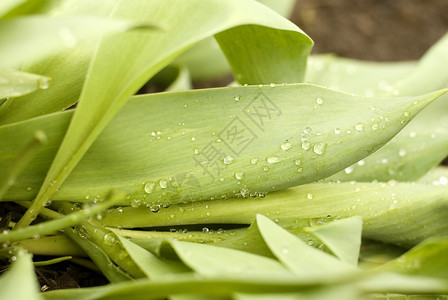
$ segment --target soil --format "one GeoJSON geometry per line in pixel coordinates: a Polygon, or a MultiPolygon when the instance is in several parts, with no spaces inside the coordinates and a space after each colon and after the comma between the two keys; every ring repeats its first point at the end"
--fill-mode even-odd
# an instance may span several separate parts
{"type": "MultiPolygon", "coordinates": [[[[316,43],[312,53],[323,53],[332,52],[341,56],[367,60],[384,61],[394,61],[413,60],[417,59],[448,30],[448,0],[298,0],[292,18],[316,43]]],[[[108,282],[103,276],[68,262],[63,262],[56,265],[36,268],[36,272],[43,290],[47,290],[62,288],[74,288],[104,284],[108,282]]],[[[214,82],[213,86],[220,85],[214,82]]]]}

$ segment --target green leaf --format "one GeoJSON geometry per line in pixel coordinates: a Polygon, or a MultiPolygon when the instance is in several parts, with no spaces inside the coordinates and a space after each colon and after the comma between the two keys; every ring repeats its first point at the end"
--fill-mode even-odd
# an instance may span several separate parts
{"type": "Polygon", "coordinates": [[[394,260],[378,268],[379,270],[386,271],[423,276],[438,277],[444,279],[448,278],[448,259],[447,255],[448,249],[448,239],[446,238],[437,238],[429,239],[424,241],[394,260]]]}
{"type": "Polygon", "coordinates": [[[0,64],[1,68],[16,67],[27,60],[37,60],[49,54],[54,53],[61,49],[74,47],[82,40],[97,37],[122,31],[135,27],[135,23],[124,21],[91,17],[52,18],[37,16],[29,16],[9,20],[5,20],[0,23],[0,57],[2,57],[0,64]]]}
{"type": "Polygon", "coordinates": [[[284,278],[293,275],[275,260],[269,258],[248,253],[241,251],[204,244],[191,243],[172,240],[162,245],[161,254],[163,256],[170,255],[170,251],[175,251],[176,255],[188,266],[198,273],[205,276],[244,277],[250,276],[259,278],[275,276],[284,278]]]}
{"type": "MultiPolygon", "coordinates": [[[[371,153],[386,142],[395,134],[428,102],[440,93],[413,98],[378,98],[376,103],[385,107],[381,110],[370,110],[371,98],[361,98],[306,84],[291,85],[234,87],[148,95],[135,97],[120,112],[99,137],[87,154],[53,198],[61,200],[89,201],[89,197],[104,197],[111,185],[128,193],[134,206],[141,204],[157,205],[171,202],[194,201],[224,195],[246,195],[278,190],[324,178],[346,167],[371,153]],[[235,141],[234,129],[244,130],[245,143],[238,145],[235,141]],[[270,113],[270,119],[257,115],[258,105],[270,113]],[[322,105],[315,101],[320,97],[324,100],[322,105]],[[375,124],[379,125],[377,131],[370,128],[375,124]],[[219,155],[207,160],[207,155],[219,155]],[[411,112],[406,118],[403,111],[411,112]]],[[[11,162],[6,158],[17,150],[21,135],[28,134],[30,128],[40,128],[46,131],[49,137],[49,145],[37,153],[36,160],[25,170],[7,195],[7,199],[18,200],[29,200],[35,195],[66,129],[70,111],[0,128],[0,133],[8,143],[1,144],[0,153],[0,170],[7,169],[11,162]]]]}
{"type": "Polygon", "coordinates": [[[342,261],[351,265],[356,266],[358,263],[359,253],[361,244],[362,222],[362,218],[358,216],[354,216],[346,219],[338,220],[319,226],[310,227],[306,230],[316,236],[342,261]]]}
{"type": "Polygon", "coordinates": [[[13,262],[10,269],[0,277],[0,297],[3,299],[22,299],[37,300],[42,299],[38,283],[35,277],[34,269],[31,255],[19,249],[13,257],[13,262]]]}
{"type": "Polygon", "coordinates": [[[3,0],[0,5],[0,18],[1,18],[11,10],[18,6],[24,2],[26,2],[26,0],[3,0]]]}
{"type": "Polygon", "coordinates": [[[310,246],[295,236],[280,227],[267,218],[261,215],[257,215],[257,224],[261,234],[269,248],[281,262],[293,272],[300,277],[307,278],[330,278],[338,276],[342,276],[353,273],[356,270],[349,265],[342,262],[327,253],[316,249],[310,246]]]}
{"type": "Polygon", "coordinates": [[[189,269],[182,264],[177,261],[172,261],[163,259],[156,256],[150,252],[144,249],[132,242],[126,239],[116,235],[117,238],[121,244],[127,252],[130,257],[140,268],[144,272],[147,277],[152,278],[159,277],[162,275],[164,275],[189,271],[189,269]]]}
{"type": "Polygon", "coordinates": [[[351,181],[351,180],[368,182],[374,180],[386,182],[390,180],[407,181],[413,181],[418,179],[445,159],[448,153],[448,132],[440,126],[439,130],[428,129],[423,127],[418,130],[405,129],[379,150],[362,160],[340,172],[327,178],[326,181],[336,180],[351,181]]]}
{"type": "Polygon", "coordinates": [[[419,183],[423,183],[437,185],[447,185],[448,183],[448,167],[443,165],[440,165],[429,172],[418,181],[419,183]]]}
{"type": "Polygon", "coordinates": [[[201,2],[201,10],[197,9],[198,3],[194,1],[184,2],[184,5],[173,5],[172,1],[119,1],[111,16],[118,18],[131,15],[136,21],[152,19],[157,23],[166,20],[173,20],[175,29],[166,34],[153,34],[146,32],[122,34],[112,39],[103,39],[95,55],[77,108],[65,137],[34,202],[35,204],[28,210],[17,224],[19,228],[28,225],[42,206],[58,189],[107,124],[125,103],[130,96],[134,93],[152,76],[174,59],[174,57],[191,45],[208,36],[227,29],[222,35],[221,47],[230,47],[235,50],[241,49],[241,54],[229,60],[234,61],[249,57],[257,60],[247,59],[240,64],[245,67],[252,67],[256,64],[256,72],[248,71],[243,80],[250,82],[263,82],[269,79],[276,79],[281,73],[282,82],[286,75],[291,83],[302,76],[300,67],[304,70],[305,60],[313,42],[297,27],[272,11],[255,2],[249,1],[244,2],[226,1],[207,2],[208,6],[201,2]],[[242,52],[247,47],[238,44],[238,35],[246,31],[250,27],[251,35],[244,41],[249,44],[263,44],[259,53],[247,53],[242,52]],[[271,47],[274,46],[297,46],[298,51],[289,51],[286,57],[281,56],[287,51],[271,47]],[[208,19],[210,9],[219,9],[219,13],[208,19]],[[240,12],[246,10],[252,12],[238,18],[233,18],[240,12]],[[197,20],[201,22],[186,23],[182,22],[186,15],[190,20],[197,20]],[[240,26],[249,23],[273,27],[280,30],[252,25],[240,26]],[[266,43],[266,35],[274,35],[270,41],[266,43]],[[123,57],[134,57],[132,61],[120,59],[123,57]],[[204,19],[211,23],[204,27],[204,19]],[[192,23],[192,28],[184,25],[192,23]],[[110,61],[120,62],[110,65],[110,61]],[[190,30],[199,28],[203,30],[190,30]]]}
{"type": "Polygon", "coordinates": [[[114,283],[132,280],[131,276],[126,273],[113,262],[110,257],[106,254],[104,250],[102,249],[92,241],[86,238],[85,231],[81,226],[78,230],[70,228],[65,230],[64,234],[74,242],[81,248],[85,251],[90,258],[101,271],[104,275],[110,282],[114,283]]]}
{"type": "Polygon", "coordinates": [[[34,236],[40,236],[52,234],[56,231],[73,226],[93,216],[101,213],[105,210],[124,198],[124,194],[115,194],[111,193],[106,199],[106,200],[100,203],[60,218],[55,220],[44,222],[15,231],[11,232],[7,231],[0,234],[0,243],[6,243],[31,238],[34,236]]]}
{"type": "MultiPolygon", "coordinates": [[[[39,89],[44,89],[48,88],[50,78],[42,76],[29,73],[8,70],[4,70],[0,72],[0,99],[5,98],[21,96],[27,94],[31,93],[39,89]]],[[[0,113],[1,114],[4,109],[5,108],[1,108],[0,113]]]]}
{"type": "Polygon", "coordinates": [[[407,247],[413,246],[429,237],[448,235],[447,186],[435,186],[424,184],[390,182],[386,183],[330,183],[308,184],[285,190],[266,194],[264,198],[259,197],[243,199],[239,198],[179,204],[160,209],[157,213],[153,213],[150,208],[142,207],[126,209],[126,213],[122,215],[115,211],[106,214],[101,221],[108,226],[137,227],[147,227],[198,224],[251,224],[255,219],[256,214],[262,214],[280,222],[294,222],[298,219],[307,218],[315,218],[361,216],[363,220],[363,237],[407,247]]]}
{"type": "MultiPolygon", "coordinates": [[[[372,62],[339,57],[330,54],[314,55],[309,57],[307,65],[307,72],[304,81],[342,91],[354,93],[371,97],[383,94],[388,91],[391,95],[393,83],[407,76],[416,66],[417,62],[397,62],[393,63],[387,62],[372,62]]],[[[426,90],[424,93],[431,90],[426,90]]]]}
{"type": "MultiPolygon", "coordinates": [[[[12,157],[11,162],[12,162],[11,166],[2,173],[4,175],[0,179],[0,201],[2,201],[3,197],[10,187],[14,184],[16,180],[19,175],[23,170],[30,162],[30,161],[36,153],[38,148],[47,143],[47,137],[44,132],[38,130],[34,132],[32,139],[25,145],[17,155],[12,157]]],[[[26,138],[29,139],[29,137],[26,138]]]]}

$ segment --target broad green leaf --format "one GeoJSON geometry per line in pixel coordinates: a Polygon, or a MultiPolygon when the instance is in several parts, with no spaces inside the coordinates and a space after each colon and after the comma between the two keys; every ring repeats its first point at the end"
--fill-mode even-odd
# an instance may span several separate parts
{"type": "Polygon", "coordinates": [[[0,5],[0,18],[1,18],[11,10],[18,6],[27,0],[3,0],[0,5]]]}
{"type": "MultiPolygon", "coordinates": [[[[194,80],[210,80],[216,78],[218,78],[230,73],[230,66],[215,39],[211,37],[198,43],[183,53],[176,59],[174,63],[186,66],[190,71],[191,75],[194,80]]],[[[274,10],[281,15],[287,18],[289,17],[294,7],[295,1],[291,0],[258,0],[258,1],[274,10]]]]}
{"type": "MultiPolygon", "coordinates": [[[[10,70],[0,71],[0,99],[20,96],[31,93],[39,89],[44,89],[48,88],[50,78],[34,74],[10,70]]],[[[0,117],[4,109],[5,108],[0,108],[0,117]]]]}
{"type": "Polygon", "coordinates": [[[399,62],[393,63],[364,61],[340,57],[328,53],[323,55],[314,55],[309,57],[307,64],[307,71],[304,81],[324,86],[341,91],[354,93],[371,97],[384,93],[387,91],[392,92],[392,84],[408,75],[416,66],[417,62],[399,62]]]}
{"type": "Polygon", "coordinates": [[[164,275],[189,271],[189,269],[182,264],[176,261],[172,261],[163,259],[158,257],[125,238],[123,238],[118,235],[116,236],[121,244],[127,252],[130,257],[127,259],[132,259],[140,268],[145,274],[149,278],[155,278],[164,275]]]}
{"type": "Polygon", "coordinates": [[[297,27],[272,11],[254,1],[229,1],[209,1],[207,6],[201,1],[201,10],[197,9],[199,2],[193,1],[181,2],[185,5],[175,5],[177,1],[119,1],[112,14],[116,18],[130,17],[138,21],[153,19],[155,23],[173,19],[173,29],[167,34],[151,34],[151,32],[131,32],[117,36],[113,39],[103,39],[92,61],[79,103],[68,130],[35,200],[32,206],[17,224],[19,228],[28,225],[46,201],[56,192],[102,131],[131,95],[137,91],[147,80],[174,59],[174,57],[197,41],[216,33],[221,32],[217,37],[223,49],[231,63],[240,63],[239,67],[246,68],[247,72],[239,69],[236,77],[250,83],[272,82],[276,79],[295,83],[303,76],[305,61],[313,42],[297,27]],[[184,24],[185,15],[191,20],[200,20],[200,30],[196,31],[199,23],[194,22],[192,28],[184,24]],[[249,44],[258,44],[257,52],[249,52],[245,50],[249,44]],[[211,9],[219,9],[219,14],[215,14],[213,18],[207,18],[211,9]],[[237,13],[245,10],[252,12],[235,19],[237,13]],[[237,40],[246,34],[245,45],[241,45],[237,40]],[[227,52],[241,49],[237,57],[227,52]],[[285,46],[296,48],[295,52],[287,51],[285,46]],[[134,60],[122,60],[123,57],[132,57],[134,60]],[[267,44],[266,36],[273,36],[267,44]],[[238,26],[250,23],[259,25],[238,26]],[[111,60],[119,63],[111,64],[111,60]]]}
{"type": "MultiPolygon", "coordinates": [[[[133,98],[120,112],[100,136],[84,158],[53,198],[59,200],[87,201],[95,197],[104,197],[111,186],[130,194],[130,202],[136,206],[143,204],[157,205],[171,202],[194,201],[224,195],[246,195],[278,190],[324,178],[344,168],[368,155],[388,141],[396,133],[428,102],[438,96],[439,92],[415,98],[378,98],[374,102],[384,107],[380,110],[371,110],[371,98],[361,98],[306,84],[235,87],[146,95],[133,98]],[[376,131],[370,128],[375,124],[379,127],[376,131]],[[238,142],[237,137],[244,138],[244,142],[238,142]],[[316,99],[322,99],[323,104],[318,104],[316,99]],[[406,117],[403,111],[410,112],[406,117]]],[[[5,198],[13,200],[30,200],[35,195],[65,131],[71,112],[67,112],[1,127],[0,133],[8,143],[1,144],[0,154],[1,170],[7,169],[11,162],[6,158],[15,153],[21,142],[20,136],[27,134],[31,128],[42,128],[49,137],[49,144],[36,154],[36,159],[22,174],[5,198]]]]}
{"type": "Polygon", "coordinates": [[[16,254],[12,257],[13,259],[10,269],[0,276],[0,299],[18,299],[37,300],[42,299],[38,283],[35,277],[34,269],[31,255],[19,249],[16,254]]]}
{"type": "Polygon", "coordinates": [[[361,244],[362,222],[362,218],[358,216],[354,216],[346,219],[338,220],[319,226],[309,227],[307,231],[310,232],[316,236],[342,261],[351,265],[356,266],[358,263],[359,253],[361,244]]]}
{"type": "Polygon", "coordinates": [[[61,49],[74,47],[82,40],[124,31],[136,26],[134,22],[106,19],[92,17],[52,18],[37,16],[29,16],[9,20],[5,20],[0,23],[0,57],[2,57],[0,64],[1,68],[16,67],[27,60],[37,60],[49,54],[54,53],[61,49]]]}
{"type": "Polygon", "coordinates": [[[424,175],[431,169],[445,159],[448,153],[448,131],[442,128],[436,131],[423,128],[417,131],[405,129],[407,135],[403,132],[399,134],[378,151],[338,173],[326,179],[328,181],[333,180],[352,181],[364,181],[368,182],[374,180],[386,182],[390,180],[407,181],[417,180],[424,175]]]}
{"type": "Polygon", "coordinates": [[[304,185],[282,191],[266,194],[264,198],[259,197],[242,199],[238,198],[180,204],[161,209],[156,213],[152,213],[150,208],[143,207],[133,208],[127,208],[125,217],[116,212],[107,213],[101,221],[106,225],[128,227],[143,227],[166,226],[194,224],[249,224],[253,222],[257,213],[276,219],[280,222],[286,222],[304,218],[315,218],[361,216],[363,220],[363,237],[403,246],[408,247],[415,245],[428,237],[448,235],[447,186],[435,186],[424,184],[389,182],[391,183],[321,183],[304,185]]]}
{"type": "Polygon", "coordinates": [[[185,264],[198,273],[204,276],[245,277],[249,276],[261,278],[266,277],[279,277],[284,278],[293,275],[288,270],[275,260],[262,256],[256,255],[241,251],[204,244],[191,243],[172,240],[162,244],[161,255],[169,255],[169,251],[175,251],[176,254],[185,264]]]}
{"type": "MultiPolygon", "coordinates": [[[[0,178],[0,201],[2,201],[5,194],[8,190],[15,182],[17,178],[24,168],[28,165],[35,154],[38,148],[47,142],[47,138],[44,132],[40,131],[35,131],[31,139],[21,150],[17,155],[12,157],[11,160],[12,164],[8,169],[3,172],[0,178]]],[[[29,137],[26,138],[29,139],[29,137]]]]}
{"type": "Polygon", "coordinates": [[[429,172],[424,176],[418,180],[419,183],[423,183],[437,185],[447,185],[448,183],[448,167],[443,165],[440,165],[429,172]]]}
{"type": "MultiPolygon", "coordinates": [[[[358,61],[330,56],[319,56],[309,59],[307,81],[324,85],[344,91],[370,95],[413,95],[430,91],[434,88],[447,87],[448,75],[444,67],[448,61],[448,34],[431,47],[418,63],[375,63],[358,61]]],[[[417,179],[440,162],[448,153],[446,145],[446,137],[448,98],[443,96],[439,101],[433,103],[426,109],[387,145],[365,160],[359,163],[364,166],[354,165],[346,170],[348,174],[341,173],[336,175],[331,179],[366,181],[377,180],[404,180],[408,181],[417,179]],[[418,138],[409,142],[412,137],[418,138]],[[436,135],[439,139],[434,139],[436,135]]]]}
{"type": "Polygon", "coordinates": [[[277,225],[267,218],[261,215],[257,215],[257,225],[264,240],[270,249],[274,254],[287,268],[300,277],[307,278],[329,278],[339,276],[345,276],[354,272],[355,268],[322,251],[310,246],[300,239],[277,225]]]}
{"type": "MultiPolygon", "coordinates": [[[[9,105],[7,111],[0,119],[0,124],[10,123],[19,121],[68,108],[78,101],[87,72],[91,57],[96,49],[98,43],[98,39],[88,39],[79,43],[73,48],[67,48],[65,47],[52,55],[36,61],[25,63],[22,70],[28,72],[40,74],[45,74],[53,79],[50,87],[46,90],[36,92],[31,95],[18,98],[17,101],[9,101],[9,105]]],[[[61,19],[93,15],[99,18],[107,18],[116,5],[116,0],[104,0],[100,2],[85,0],[72,1],[46,0],[28,1],[17,14],[29,12],[33,14],[37,12],[51,15],[61,19]]]]}
{"type": "Polygon", "coordinates": [[[446,279],[448,276],[448,239],[446,238],[437,238],[426,240],[416,246],[396,259],[380,267],[379,270],[423,276],[437,277],[446,279]]]}

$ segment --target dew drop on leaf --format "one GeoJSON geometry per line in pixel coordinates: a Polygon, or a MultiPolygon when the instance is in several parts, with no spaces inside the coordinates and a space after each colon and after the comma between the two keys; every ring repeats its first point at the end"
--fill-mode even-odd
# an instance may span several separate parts
{"type": "Polygon", "coordinates": [[[292,148],[292,144],[288,142],[286,142],[282,144],[281,147],[282,150],[288,150],[292,148]]]}
{"type": "Polygon", "coordinates": [[[281,162],[281,158],[277,156],[273,155],[274,156],[270,156],[266,158],[266,161],[271,164],[273,164],[281,162]]]}
{"type": "Polygon", "coordinates": [[[160,181],[159,179],[159,184],[162,189],[166,189],[168,185],[168,184],[167,180],[161,179],[160,181]]]}
{"type": "Polygon", "coordinates": [[[237,172],[234,174],[236,179],[241,180],[243,179],[244,175],[244,173],[240,171],[241,172],[237,172]]]}
{"type": "Polygon", "coordinates": [[[224,156],[223,162],[224,164],[229,165],[235,162],[235,158],[231,156],[226,156],[225,158],[224,156]]]}
{"type": "Polygon", "coordinates": [[[355,129],[358,131],[362,131],[364,129],[364,125],[361,123],[359,123],[355,125],[355,129]]]}
{"type": "Polygon", "coordinates": [[[260,161],[256,158],[252,158],[254,159],[251,159],[250,163],[251,161],[251,164],[255,165],[260,161]]]}
{"type": "Polygon", "coordinates": [[[145,193],[149,194],[153,192],[155,187],[155,183],[153,182],[148,182],[144,185],[144,189],[145,193]]]}
{"type": "Polygon", "coordinates": [[[313,150],[316,154],[321,155],[325,152],[325,147],[326,149],[327,144],[322,142],[318,142],[320,143],[315,144],[313,148],[313,150]]]}
{"type": "Polygon", "coordinates": [[[306,142],[303,142],[301,146],[303,148],[301,149],[308,150],[311,148],[311,144],[310,143],[305,141],[306,142]]]}
{"type": "Polygon", "coordinates": [[[308,193],[306,197],[308,197],[306,198],[310,200],[313,199],[314,195],[312,193],[308,193]]]}
{"type": "Polygon", "coordinates": [[[320,105],[324,103],[324,100],[321,98],[319,96],[316,100],[316,102],[319,106],[320,105]]]}

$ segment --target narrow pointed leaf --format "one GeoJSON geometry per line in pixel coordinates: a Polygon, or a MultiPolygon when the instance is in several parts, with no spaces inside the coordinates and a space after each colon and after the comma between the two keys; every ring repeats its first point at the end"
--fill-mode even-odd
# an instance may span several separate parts
{"type": "MultiPolygon", "coordinates": [[[[205,276],[245,277],[249,276],[256,277],[274,276],[284,278],[292,275],[289,271],[276,261],[272,259],[236,250],[218,247],[210,245],[176,241],[168,241],[164,248],[169,245],[184,263],[198,273],[205,276]]],[[[168,250],[162,248],[161,253],[168,250]]]]}
{"type": "Polygon", "coordinates": [[[307,231],[311,232],[316,236],[342,261],[351,265],[356,266],[358,261],[361,243],[362,223],[362,218],[358,216],[354,216],[346,219],[338,220],[319,226],[309,227],[307,231]]]}
{"type": "Polygon", "coordinates": [[[117,235],[116,236],[121,244],[125,249],[130,257],[140,268],[145,274],[149,278],[154,278],[159,276],[164,275],[189,271],[189,269],[182,264],[177,261],[171,261],[160,258],[130,241],[117,235]]]}
{"type": "Polygon", "coordinates": [[[257,215],[257,224],[261,234],[269,248],[284,265],[293,272],[300,277],[309,278],[322,278],[333,277],[337,274],[340,276],[344,274],[348,274],[354,271],[355,269],[327,253],[316,249],[308,245],[303,241],[280,227],[267,218],[261,215],[257,215]]]}
{"type": "Polygon", "coordinates": [[[106,225],[128,227],[142,227],[167,226],[193,224],[249,224],[253,222],[257,213],[276,218],[281,222],[294,221],[301,218],[313,218],[361,216],[363,220],[363,237],[407,247],[413,246],[429,237],[448,235],[447,186],[434,186],[426,184],[392,183],[348,183],[332,184],[324,183],[304,185],[282,191],[267,194],[264,198],[238,198],[173,205],[167,208],[162,208],[155,214],[151,212],[150,207],[130,208],[126,210],[126,218],[117,213],[106,214],[102,220],[106,225]]]}

